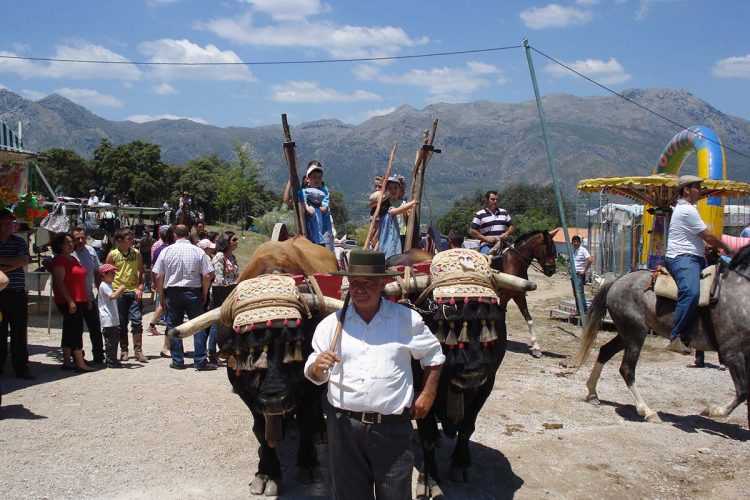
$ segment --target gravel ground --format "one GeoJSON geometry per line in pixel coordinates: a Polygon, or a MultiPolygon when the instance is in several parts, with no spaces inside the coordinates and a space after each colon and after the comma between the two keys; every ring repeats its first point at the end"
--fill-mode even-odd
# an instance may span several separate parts
{"type": "MultiPolygon", "coordinates": [[[[617,371],[620,355],[605,368],[598,389],[603,404],[597,408],[582,401],[591,362],[577,373],[565,366],[577,346],[578,326],[548,318],[548,309],[570,295],[570,283],[563,277],[531,276],[540,289],[528,295],[545,356],[536,360],[527,353],[527,327],[513,304],[508,307],[509,351],[497,377],[495,389],[481,413],[472,440],[473,482],[452,484],[446,477],[452,441],[445,439],[438,452],[448,498],[625,498],[745,498],[750,488],[750,433],[747,429],[747,407],[743,403],[727,420],[712,420],[698,415],[709,401],[727,402],[734,396],[729,373],[716,369],[716,354],[707,354],[708,369],[687,369],[691,358],[663,351],[664,339],[648,338],[638,369],[638,384],[650,406],[661,414],[662,424],[646,424],[635,412],[632,398],[617,371]]],[[[8,363],[2,380],[3,406],[0,415],[0,468],[3,472],[2,498],[162,498],[166,496],[250,498],[248,486],[257,465],[257,444],[251,430],[251,415],[230,388],[224,372],[171,371],[168,360],[157,357],[163,337],[144,336],[148,365],[130,361],[125,369],[76,374],[60,371],[60,315],[53,311],[51,334],[47,333],[46,302],[31,307],[30,350],[35,382],[14,380],[8,363]]],[[[279,447],[285,469],[284,496],[296,498],[329,498],[328,469],[322,466],[323,482],[308,486],[297,482],[294,465],[295,431],[279,447]]],[[[611,338],[612,332],[601,332],[597,346],[611,338]]],[[[326,446],[320,444],[319,455],[325,458],[326,446]]]]}

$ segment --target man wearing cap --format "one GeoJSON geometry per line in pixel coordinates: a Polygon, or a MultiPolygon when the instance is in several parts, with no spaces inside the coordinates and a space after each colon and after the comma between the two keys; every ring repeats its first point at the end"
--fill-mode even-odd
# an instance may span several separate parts
{"type": "Polygon", "coordinates": [[[691,175],[684,175],[679,178],[677,201],[670,220],[666,253],[665,257],[667,267],[672,274],[678,287],[678,298],[675,308],[673,328],[669,335],[669,342],[667,349],[685,354],[689,353],[687,335],[695,309],[698,304],[700,292],[700,272],[706,266],[705,255],[705,243],[724,250],[728,254],[733,254],[732,250],[718,238],[711,234],[702,220],[694,204],[700,199],[702,178],[691,175]]]}
{"type": "Polygon", "coordinates": [[[87,206],[94,206],[98,205],[99,201],[99,198],[98,198],[96,189],[93,188],[89,190],[89,194],[90,196],[87,202],[87,206]]]}
{"type": "MultiPolygon", "coordinates": [[[[157,278],[157,285],[160,296],[165,298],[168,321],[168,330],[181,325],[185,314],[192,319],[202,314],[212,279],[213,267],[204,251],[191,243],[188,226],[180,224],[175,227],[175,243],[165,248],[154,264],[153,271],[157,278]]],[[[205,329],[194,335],[194,366],[198,371],[214,370],[218,367],[207,360],[207,343],[208,335],[205,329]]],[[[184,369],[184,355],[182,339],[170,339],[170,348],[172,360],[170,367],[176,369],[184,369]]]]}
{"type": "Polygon", "coordinates": [[[13,212],[3,207],[0,211],[0,270],[6,274],[9,282],[6,288],[0,292],[0,313],[2,317],[0,324],[0,373],[3,371],[8,352],[8,330],[10,330],[11,358],[12,364],[16,377],[27,380],[32,380],[36,378],[29,372],[28,364],[27,325],[28,321],[27,300],[27,295],[25,287],[25,267],[30,261],[27,241],[13,234],[16,226],[16,221],[13,212]]]}
{"type": "Polygon", "coordinates": [[[334,498],[362,498],[411,498],[411,479],[414,457],[411,447],[412,426],[410,420],[424,418],[435,400],[441,365],[446,361],[439,343],[415,311],[381,298],[386,277],[399,274],[385,269],[385,255],[381,252],[355,250],[350,253],[349,271],[334,273],[348,277],[352,307],[328,316],[317,327],[312,341],[313,351],[305,365],[305,376],[318,386],[328,382],[327,428],[328,432],[330,466],[334,498]],[[411,359],[419,360],[425,372],[424,387],[415,397],[411,359]],[[340,339],[332,345],[339,321],[341,322],[340,339]]]}
{"type": "Polygon", "coordinates": [[[504,209],[497,207],[499,198],[497,191],[489,191],[485,194],[486,202],[486,207],[482,210],[476,213],[471,223],[469,234],[480,241],[479,251],[484,254],[488,254],[498,241],[503,241],[509,237],[515,230],[515,226],[508,212],[504,209]]]}

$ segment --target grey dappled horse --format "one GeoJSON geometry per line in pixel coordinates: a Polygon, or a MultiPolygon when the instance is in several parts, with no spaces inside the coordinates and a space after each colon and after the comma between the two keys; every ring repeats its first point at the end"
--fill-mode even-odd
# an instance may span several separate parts
{"type": "MultiPolygon", "coordinates": [[[[587,382],[588,393],[586,400],[595,404],[599,403],[596,387],[604,364],[617,353],[624,350],[620,373],[635,399],[638,414],[651,422],[659,422],[660,418],[645,402],[635,383],[635,368],[645,339],[649,329],[666,338],[672,327],[675,305],[675,301],[656,296],[653,290],[645,291],[651,279],[649,271],[636,271],[610,282],[604,282],[588,310],[588,320],[583,332],[574,364],[580,367],[585,360],[597,336],[601,320],[608,309],[618,333],[614,338],[601,347],[597,360],[587,382]]],[[[726,417],[740,404],[747,400],[750,375],[750,260],[750,244],[740,251],[720,276],[718,300],[707,307],[697,309],[688,335],[691,348],[707,351],[717,351],[721,354],[734,382],[736,393],[735,399],[726,405],[710,404],[701,414],[711,417],[726,417]]],[[[750,407],[748,413],[748,426],[750,426],[750,407]]]]}

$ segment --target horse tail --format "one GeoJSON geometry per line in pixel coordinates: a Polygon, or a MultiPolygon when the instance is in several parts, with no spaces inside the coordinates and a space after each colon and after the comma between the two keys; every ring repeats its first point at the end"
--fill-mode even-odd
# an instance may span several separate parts
{"type": "Polygon", "coordinates": [[[580,368],[586,360],[591,349],[596,339],[599,329],[601,321],[605,315],[607,309],[606,300],[608,292],[615,280],[613,279],[604,281],[589,307],[583,332],[579,342],[579,348],[573,361],[574,367],[580,368]]]}

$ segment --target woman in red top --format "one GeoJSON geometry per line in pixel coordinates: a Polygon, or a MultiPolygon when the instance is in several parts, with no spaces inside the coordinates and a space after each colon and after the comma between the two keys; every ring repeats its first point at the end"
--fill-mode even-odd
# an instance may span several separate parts
{"type": "Polygon", "coordinates": [[[52,271],[54,300],[63,317],[62,337],[63,361],[62,369],[74,370],[78,372],[87,372],[92,370],[85,361],[83,353],[83,327],[84,319],[83,310],[94,306],[88,300],[86,285],[86,270],[72,254],[74,248],[73,239],[69,233],[59,233],[51,243],[52,251],[56,254],[51,263],[52,271]]]}

